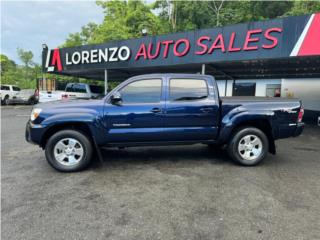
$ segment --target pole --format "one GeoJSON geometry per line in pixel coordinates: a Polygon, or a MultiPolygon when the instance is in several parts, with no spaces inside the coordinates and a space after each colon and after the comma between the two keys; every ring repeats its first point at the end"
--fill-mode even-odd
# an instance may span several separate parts
{"type": "Polygon", "coordinates": [[[201,74],[204,75],[205,75],[205,64],[202,64],[202,69],[201,74]]]}
{"type": "Polygon", "coordinates": [[[104,81],[105,95],[107,94],[108,90],[108,73],[106,68],[104,71],[104,81]]]}

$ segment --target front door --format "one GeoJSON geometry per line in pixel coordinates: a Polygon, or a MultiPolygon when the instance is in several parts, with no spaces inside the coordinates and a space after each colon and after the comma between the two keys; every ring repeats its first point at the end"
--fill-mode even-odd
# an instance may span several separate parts
{"type": "Polygon", "coordinates": [[[126,85],[118,90],[121,96],[122,100],[118,105],[114,105],[110,104],[105,107],[105,115],[107,123],[108,132],[107,137],[109,143],[140,142],[160,141],[162,136],[163,126],[164,102],[162,98],[162,85],[163,80],[159,78],[160,79],[144,79],[131,81],[126,85]]]}
{"type": "Polygon", "coordinates": [[[169,141],[187,141],[208,140],[212,140],[216,138],[218,132],[219,114],[219,107],[218,96],[213,95],[217,92],[212,82],[208,79],[199,77],[199,79],[189,78],[172,78],[167,80],[166,110],[164,134],[169,141]]]}

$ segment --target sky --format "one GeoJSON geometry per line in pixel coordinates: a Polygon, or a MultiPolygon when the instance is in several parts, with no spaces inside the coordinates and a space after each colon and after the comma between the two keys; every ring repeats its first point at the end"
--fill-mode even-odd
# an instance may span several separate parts
{"type": "Polygon", "coordinates": [[[77,1],[73,0],[63,1],[17,1],[1,0],[1,53],[6,55],[17,63],[22,64],[17,55],[17,47],[21,48],[25,50],[31,50],[34,55],[33,61],[37,63],[41,63],[41,58],[42,44],[46,43],[50,49],[63,44],[69,33],[79,32],[83,26],[90,22],[101,23],[103,20],[103,10],[92,1],[77,1]]]}

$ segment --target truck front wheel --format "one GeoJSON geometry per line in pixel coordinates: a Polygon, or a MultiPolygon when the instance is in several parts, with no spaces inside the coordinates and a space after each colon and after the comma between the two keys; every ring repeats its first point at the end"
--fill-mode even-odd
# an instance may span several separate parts
{"type": "Polygon", "coordinates": [[[228,146],[228,152],[231,158],[237,162],[243,165],[248,166],[252,166],[257,164],[263,160],[267,156],[269,143],[267,138],[265,134],[259,129],[252,127],[241,128],[235,132],[228,146]]]}
{"type": "Polygon", "coordinates": [[[92,154],[92,146],[88,137],[84,134],[78,131],[72,130],[61,130],[50,137],[47,143],[45,148],[45,152],[46,158],[49,164],[54,168],[60,171],[66,172],[70,172],[79,171],[87,167],[91,160],[92,154]]]}

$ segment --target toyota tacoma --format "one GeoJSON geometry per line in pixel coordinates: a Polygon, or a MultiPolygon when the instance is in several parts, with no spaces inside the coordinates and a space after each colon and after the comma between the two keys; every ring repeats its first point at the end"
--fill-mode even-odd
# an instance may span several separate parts
{"type": "Polygon", "coordinates": [[[95,153],[101,158],[100,147],[129,147],[203,143],[215,147],[225,146],[231,158],[239,164],[247,166],[256,165],[264,159],[268,152],[276,154],[275,140],[300,135],[304,127],[302,120],[304,111],[301,103],[298,99],[246,97],[232,97],[220,98],[216,81],[212,76],[195,74],[151,74],[133,77],[120,84],[102,99],[98,100],[84,100],[52,102],[35,105],[32,111],[31,117],[26,126],[26,140],[33,143],[37,144],[45,150],[46,159],[51,166],[58,170],[67,172],[78,171],[87,167],[95,153]]]}

